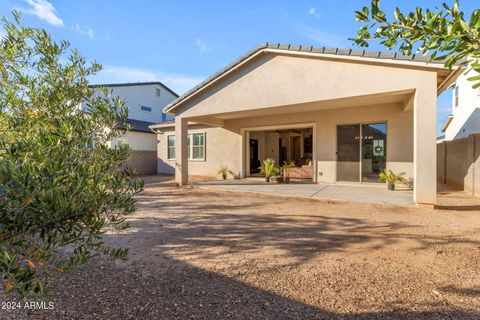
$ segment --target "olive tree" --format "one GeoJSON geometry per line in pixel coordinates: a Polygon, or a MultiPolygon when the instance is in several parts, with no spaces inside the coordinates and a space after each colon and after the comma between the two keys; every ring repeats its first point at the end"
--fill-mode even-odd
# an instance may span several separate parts
{"type": "Polygon", "coordinates": [[[465,13],[460,10],[458,0],[454,1],[452,5],[443,2],[441,7],[434,10],[418,8],[413,12],[403,13],[398,7],[394,9],[393,15],[390,20],[380,8],[380,0],[372,0],[370,8],[365,6],[362,10],[355,12],[356,20],[364,24],[358,31],[357,37],[353,39],[354,43],[366,48],[372,40],[377,40],[389,50],[398,48],[403,53],[409,55],[415,50],[421,53],[431,55],[431,59],[444,62],[445,67],[452,68],[455,64],[468,65],[468,70],[477,71],[468,79],[474,81],[473,88],[480,88],[480,9],[473,10],[468,20],[465,13]]]}
{"type": "Polygon", "coordinates": [[[121,166],[129,155],[127,146],[109,147],[108,142],[125,133],[127,110],[120,99],[111,97],[106,90],[103,94],[95,94],[88,84],[87,77],[101,70],[101,65],[95,62],[89,64],[76,50],[71,50],[67,41],[55,42],[46,31],[22,26],[19,13],[13,12],[14,19],[3,18],[3,33],[0,42],[0,270],[3,276],[3,286],[6,291],[17,290],[23,295],[44,294],[47,290],[47,277],[54,272],[65,272],[98,254],[107,254],[114,257],[126,257],[127,249],[111,247],[101,237],[108,230],[121,230],[128,227],[124,217],[135,210],[135,194],[142,190],[143,182],[134,177],[132,170],[121,166]]]}

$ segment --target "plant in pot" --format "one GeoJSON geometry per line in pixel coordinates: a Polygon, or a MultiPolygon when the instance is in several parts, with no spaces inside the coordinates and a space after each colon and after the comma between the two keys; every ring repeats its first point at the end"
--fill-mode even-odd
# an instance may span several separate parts
{"type": "Polygon", "coordinates": [[[217,173],[220,175],[221,175],[222,179],[225,180],[227,179],[227,174],[231,171],[225,166],[221,166],[218,171],[217,173]]]}
{"type": "Polygon", "coordinates": [[[388,189],[389,190],[395,190],[395,185],[398,183],[405,183],[406,179],[402,176],[406,174],[404,172],[397,174],[396,174],[391,170],[384,169],[379,175],[379,180],[383,182],[387,183],[388,189]]]}
{"type": "Polygon", "coordinates": [[[268,158],[264,160],[259,168],[260,172],[265,176],[265,180],[266,182],[270,182],[272,176],[276,175],[280,172],[274,160],[270,158],[268,158]]]}
{"type": "Polygon", "coordinates": [[[284,175],[284,183],[288,183],[287,184],[290,182],[290,177],[289,175],[290,169],[295,168],[296,166],[294,161],[289,162],[285,161],[284,161],[282,166],[284,175]]]}

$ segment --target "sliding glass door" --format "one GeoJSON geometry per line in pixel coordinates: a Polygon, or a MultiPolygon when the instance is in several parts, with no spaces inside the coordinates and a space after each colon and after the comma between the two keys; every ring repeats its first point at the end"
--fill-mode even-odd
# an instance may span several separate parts
{"type": "Polygon", "coordinates": [[[364,124],[342,125],[337,126],[337,181],[356,182],[378,182],[378,174],[386,168],[387,127],[387,123],[374,123],[372,124],[364,124]]]}
{"type": "Polygon", "coordinates": [[[378,123],[374,124],[364,124],[361,129],[362,135],[362,182],[379,182],[378,177],[380,172],[386,168],[386,147],[387,127],[387,123],[378,123]]]}
{"type": "Polygon", "coordinates": [[[343,125],[337,126],[337,181],[359,182],[360,174],[360,127],[359,123],[354,125],[343,125]]]}

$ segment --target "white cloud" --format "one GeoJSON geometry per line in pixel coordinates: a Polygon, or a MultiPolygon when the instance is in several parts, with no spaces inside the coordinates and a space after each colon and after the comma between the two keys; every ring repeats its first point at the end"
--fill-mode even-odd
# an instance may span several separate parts
{"type": "Polygon", "coordinates": [[[213,49],[209,46],[208,46],[206,42],[199,38],[195,40],[197,41],[195,42],[199,49],[199,54],[204,54],[209,52],[213,49]]]}
{"type": "Polygon", "coordinates": [[[63,26],[63,20],[56,15],[56,10],[52,4],[46,0],[25,0],[31,7],[24,9],[20,9],[28,14],[34,15],[52,25],[57,26],[63,26]]]}
{"type": "Polygon", "coordinates": [[[308,11],[308,14],[311,16],[316,17],[320,17],[321,13],[315,8],[314,7],[310,7],[308,11]]]}
{"type": "Polygon", "coordinates": [[[90,28],[87,27],[83,28],[77,23],[72,29],[77,33],[84,36],[87,36],[92,39],[94,38],[94,31],[90,28]]]}
{"type": "Polygon", "coordinates": [[[104,83],[138,82],[151,81],[159,81],[163,83],[179,94],[181,94],[187,91],[202,81],[202,77],[156,71],[144,69],[119,66],[114,66],[106,65],[100,73],[90,78],[90,82],[99,84],[104,83]]]}
{"type": "Polygon", "coordinates": [[[337,34],[313,28],[302,23],[294,23],[293,26],[294,30],[301,35],[322,45],[336,47],[341,47],[347,45],[346,42],[347,37],[342,36],[337,34]]]}

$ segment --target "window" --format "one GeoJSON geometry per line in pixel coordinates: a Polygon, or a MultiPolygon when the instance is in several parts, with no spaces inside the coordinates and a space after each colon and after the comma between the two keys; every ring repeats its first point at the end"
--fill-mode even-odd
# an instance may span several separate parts
{"type": "Polygon", "coordinates": [[[161,96],[161,89],[160,88],[156,88],[156,96],[161,96]]]}
{"type": "Polygon", "coordinates": [[[167,158],[170,159],[175,159],[175,136],[173,135],[168,135],[167,138],[167,158]]]}
{"type": "MultiPolygon", "coordinates": [[[[204,159],[204,146],[205,148],[204,139],[204,133],[194,133],[189,140],[191,143],[192,139],[193,141],[192,147],[191,145],[192,150],[191,154],[193,154],[192,159],[204,159]]],[[[190,142],[189,145],[190,147],[190,142]]]]}
{"type": "Polygon", "coordinates": [[[152,108],[150,107],[144,106],[140,106],[141,111],[150,112],[152,112],[152,108]]]}
{"type": "MultiPolygon", "coordinates": [[[[188,134],[187,139],[187,155],[189,160],[205,160],[205,133],[194,133],[192,134],[188,134]]],[[[170,134],[167,138],[167,156],[169,160],[175,159],[175,136],[170,134]]]]}
{"type": "Polygon", "coordinates": [[[458,107],[459,101],[459,87],[457,86],[455,86],[454,91],[454,101],[455,107],[458,107]]]}

